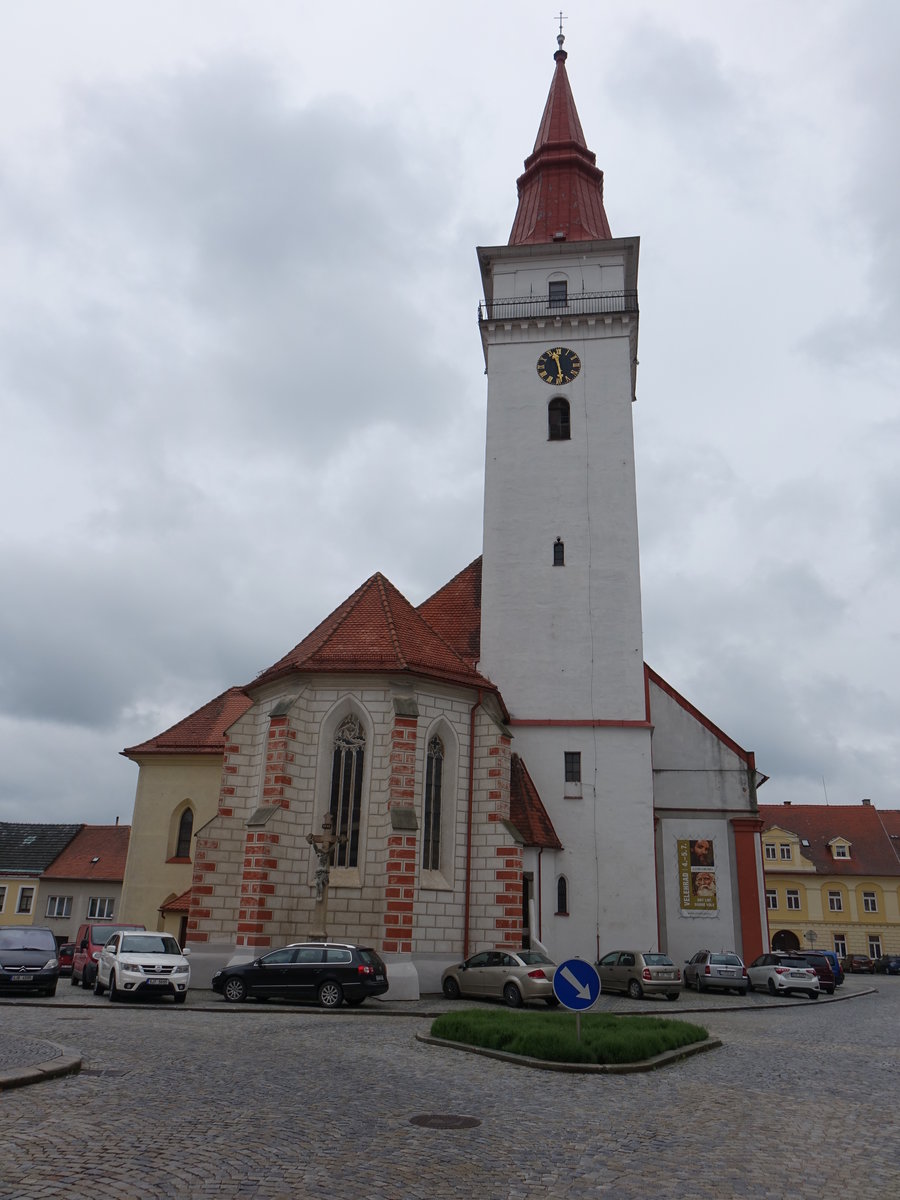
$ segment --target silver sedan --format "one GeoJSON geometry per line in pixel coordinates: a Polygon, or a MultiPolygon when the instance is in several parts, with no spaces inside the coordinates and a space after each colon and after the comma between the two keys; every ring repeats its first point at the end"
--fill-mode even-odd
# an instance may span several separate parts
{"type": "Polygon", "coordinates": [[[449,1000],[461,997],[502,999],[509,1007],[520,1007],[525,1001],[542,1000],[549,1006],[554,1007],[558,1004],[552,984],[556,966],[542,951],[522,949],[517,951],[483,951],[456,965],[447,968],[442,975],[442,991],[449,1000]]]}

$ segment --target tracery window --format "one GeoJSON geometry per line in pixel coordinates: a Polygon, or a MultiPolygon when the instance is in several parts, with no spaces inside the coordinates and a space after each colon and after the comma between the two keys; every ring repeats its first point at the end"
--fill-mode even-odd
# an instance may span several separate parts
{"type": "Polygon", "coordinates": [[[440,868],[441,844],[441,814],[444,750],[444,745],[441,739],[435,735],[429,742],[427,752],[423,823],[422,869],[438,871],[440,868]]]}
{"type": "Polygon", "coordinates": [[[358,718],[351,713],[342,721],[335,735],[333,751],[330,810],[334,823],[334,830],[339,839],[334,851],[334,866],[339,867],[356,867],[358,863],[359,837],[365,744],[365,733],[358,718]]]}

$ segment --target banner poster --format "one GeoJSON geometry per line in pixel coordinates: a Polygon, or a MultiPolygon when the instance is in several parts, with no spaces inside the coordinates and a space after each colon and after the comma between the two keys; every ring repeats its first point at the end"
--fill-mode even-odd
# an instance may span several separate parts
{"type": "Polygon", "coordinates": [[[677,843],[680,889],[680,906],[683,911],[717,910],[717,896],[714,851],[714,842],[709,839],[679,839],[677,843]]]}

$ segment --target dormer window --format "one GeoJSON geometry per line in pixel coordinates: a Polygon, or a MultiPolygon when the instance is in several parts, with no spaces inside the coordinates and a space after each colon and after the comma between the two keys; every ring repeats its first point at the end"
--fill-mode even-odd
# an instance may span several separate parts
{"type": "Polygon", "coordinates": [[[784,843],[779,843],[780,859],[784,861],[790,861],[792,856],[791,853],[791,848],[790,844],[784,843]]]}
{"type": "Polygon", "coordinates": [[[837,843],[832,846],[833,856],[836,859],[849,859],[850,855],[850,847],[845,843],[837,843]]]}

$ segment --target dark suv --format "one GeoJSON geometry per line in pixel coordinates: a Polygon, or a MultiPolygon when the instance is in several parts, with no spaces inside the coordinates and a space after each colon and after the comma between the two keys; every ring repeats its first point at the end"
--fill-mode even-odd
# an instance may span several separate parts
{"type": "Polygon", "coordinates": [[[230,965],[214,973],[211,987],[228,1001],[240,1003],[249,997],[315,1001],[324,1008],[335,1009],[345,1000],[351,1006],[361,1005],[366,998],[383,994],[388,988],[387,971],[384,963],[374,949],[342,943],[306,942],[283,947],[246,963],[230,965]]]}
{"type": "Polygon", "coordinates": [[[819,980],[820,990],[826,994],[831,995],[835,992],[836,982],[831,963],[829,959],[825,954],[812,951],[803,951],[801,956],[798,952],[797,957],[802,957],[815,970],[819,980]]]}
{"type": "Polygon", "coordinates": [[[56,939],[51,928],[27,926],[1,926],[0,931],[0,989],[17,993],[34,993],[53,996],[56,991],[59,975],[56,939]]]}

